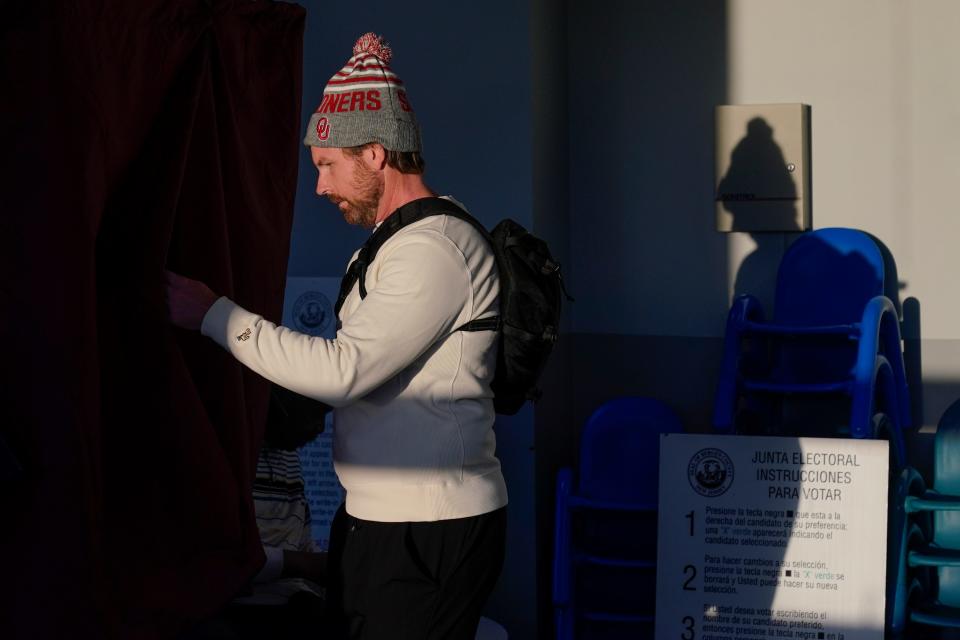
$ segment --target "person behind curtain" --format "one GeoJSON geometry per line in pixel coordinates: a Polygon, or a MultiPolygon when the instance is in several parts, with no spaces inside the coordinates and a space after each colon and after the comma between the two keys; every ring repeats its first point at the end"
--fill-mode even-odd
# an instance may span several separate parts
{"type": "Polygon", "coordinates": [[[296,612],[287,616],[299,630],[307,630],[305,622],[319,615],[326,581],[326,552],[317,547],[312,535],[310,510],[305,491],[305,484],[298,450],[315,440],[323,432],[325,417],[330,407],[275,385],[272,387],[264,440],[259,453],[253,489],[253,498],[258,528],[267,560],[254,582],[251,595],[238,598],[234,603],[256,605],[266,603],[285,604],[296,612]]]}
{"type": "MultiPolygon", "coordinates": [[[[435,215],[405,226],[384,243],[358,283],[345,290],[334,339],[308,336],[274,324],[214,293],[202,283],[168,272],[167,298],[171,322],[183,328],[202,331],[251,369],[279,385],[334,407],[334,466],[347,495],[331,531],[328,598],[345,635],[351,638],[473,639],[483,607],[501,572],[505,545],[507,490],[495,451],[493,395],[490,386],[496,362],[496,331],[456,331],[467,322],[498,315],[499,282],[492,248],[472,225],[453,216],[435,215]]],[[[348,223],[376,229],[385,219],[416,207],[419,200],[437,196],[425,183],[420,130],[404,84],[389,66],[393,51],[372,32],[359,38],[347,63],[327,82],[320,106],[311,118],[304,139],[318,173],[316,192],[333,202],[348,223]]]]}
{"type": "Polygon", "coordinates": [[[274,385],[271,390],[264,440],[259,452],[252,493],[258,529],[267,561],[250,584],[215,617],[198,625],[183,640],[259,640],[263,638],[301,638],[313,636],[324,624],[324,599],[327,553],[317,547],[311,534],[311,517],[298,450],[313,441],[324,429],[324,422],[329,406],[274,385]]]}

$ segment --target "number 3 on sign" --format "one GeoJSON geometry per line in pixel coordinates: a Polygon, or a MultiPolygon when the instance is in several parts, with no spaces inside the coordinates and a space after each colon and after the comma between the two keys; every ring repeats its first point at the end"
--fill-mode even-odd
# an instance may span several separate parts
{"type": "Polygon", "coordinates": [[[681,640],[695,640],[696,635],[695,632],[695,622],[693,617],[689,616],[685,616],[682,620],[682,624],[684,625],[684,632],[680,636],[681,640]]]}

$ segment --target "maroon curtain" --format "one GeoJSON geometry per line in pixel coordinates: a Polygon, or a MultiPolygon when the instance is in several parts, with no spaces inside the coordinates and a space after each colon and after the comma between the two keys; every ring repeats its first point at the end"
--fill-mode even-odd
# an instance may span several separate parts
{"type": "Polygon", "coordinates": [[[70,2],[4,2],[1,9],[3,121],[0,130],[4,154],[2,219],[3,271],[0,341],[4,342],[0,432],[0,584],[0,637],[171,637],[223,605],[246,584],[263,560],[252,510],[250,490],[267,407],[267,383],[240,366],[210,341],[169,327],[165,319],[163,269],[203,280],[215,290],[277,321],[281,311],[299,153],[303,9],[283,2],[239,0],[78,0],[70,2]]]}

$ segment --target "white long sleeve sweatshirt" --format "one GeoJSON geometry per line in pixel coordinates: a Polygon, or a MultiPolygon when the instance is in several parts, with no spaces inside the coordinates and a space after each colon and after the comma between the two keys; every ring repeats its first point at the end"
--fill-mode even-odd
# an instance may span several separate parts
{"type": "Polygon", "coordinates": [[[334,465],[347,494],[346,509],[354,517],[381,522],[432,521],[481,515],[507,505],[507,491],[495,452],[494,415],[490,386],[496,362],[496,334],[491,331],[468,332],[455,330],[470,320],[497,315],[499,287],[494,256],[486,240],[468,223],[446,215],[431,216],[401,229],[382,246],[366,274],[367,297],[361,301],[357,285],[346,299],[340,312],[341,327],[334,339],[312,337],[269,322],[221,297],[206,314],[201,330],[252,370],[284,387],[334,406],[334,465]]]}

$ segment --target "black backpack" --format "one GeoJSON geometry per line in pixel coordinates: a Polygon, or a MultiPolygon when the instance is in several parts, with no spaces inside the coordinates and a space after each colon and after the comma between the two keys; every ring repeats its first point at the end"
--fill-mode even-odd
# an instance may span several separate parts
{"type": "Polygon", "coordinates": [[[346,297],[359,280],[361,298],[366,298],[365,277],[367,266],[372,263],[380,247],[401,228],[429,216],[449,215],[470,223],[487,239],[494,251],[500,279],[500,316],[470,321],[456,330],[466,331],[499,330],[500,338],[495,376],[491,384],[494,395],[494,407],[498,414],[515,415],[527,400],[537,401],[542,392],[535,386],[558,337],[562,295],[571,301],[564,288],[559,263],[554,260],[545,242],[529,233],[520,224],[505,218],[489,232],[475,219],[451,201],[441,198],[430,197],[412,201],[391,214],[365,243],[343,278],[335,311],[337,316],[346,297]]]}

